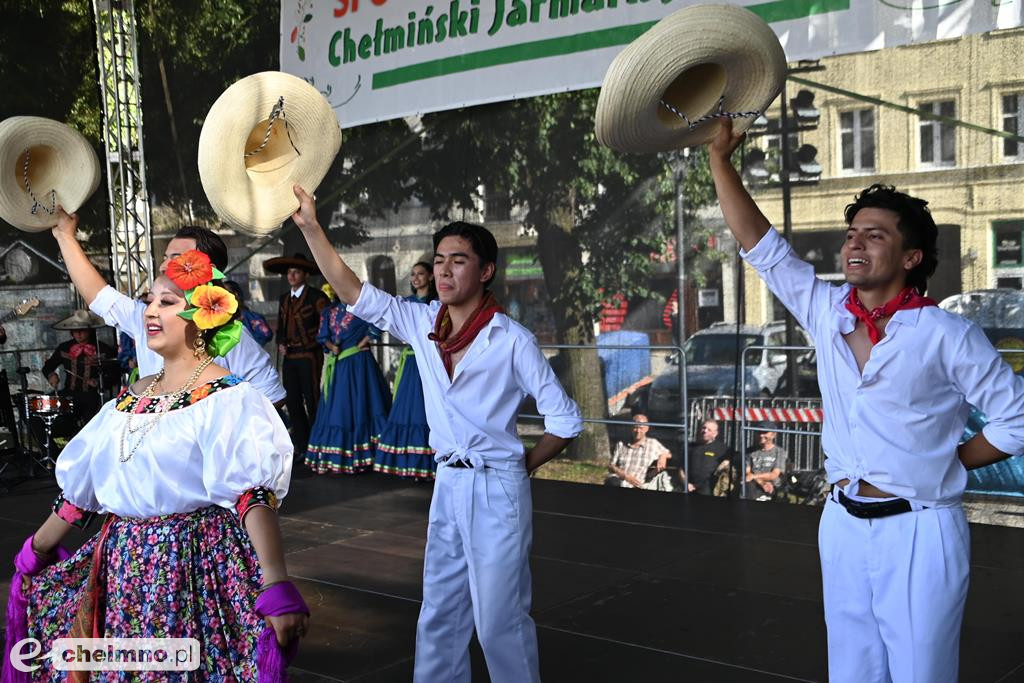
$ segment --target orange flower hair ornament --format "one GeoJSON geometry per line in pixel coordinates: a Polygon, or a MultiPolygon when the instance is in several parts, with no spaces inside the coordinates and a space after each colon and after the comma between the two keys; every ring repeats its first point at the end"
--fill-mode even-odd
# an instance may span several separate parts
{"type": "Polygon", "coordinates": [[[225,275],[214,266],[207,255],[197,250],[190,250],[170,260],[165,274],[185,293],[185,298],[190,308],[178,314],[182,318],[193,322],[202,331],[218,329],[207,345],[207,352],[214,357],[223,356],[240,341],[242,325],[240,321],[232,319],[238,308],[238,302],[234,295],[226,289],[210,282],[225,279],[225,275]]]}

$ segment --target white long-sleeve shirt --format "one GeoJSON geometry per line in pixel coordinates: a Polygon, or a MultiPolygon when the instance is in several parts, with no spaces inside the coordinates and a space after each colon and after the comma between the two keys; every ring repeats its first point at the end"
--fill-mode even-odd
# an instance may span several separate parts
{"type": "Polygon", "coordinates": [[[861,374],[852,351],[842,335],[854,331],[857,318],[845,308],[851,285],[833,286],[815,276],[811,265],[799,259],[787,242],[772,228],[752,250],[740,254],[755,268],[771,290],[815,340],[818,376],[825,412],[822,439],[828,482],[851,479],[851,486],[862,480],[926,508],[957,505],[966,486],[967,474],[956,453],[972,403],[992,418],[984,430],[985,438],[998,450],[1012,454],[1024,453],[1024,378],[1014,374],[976,324],[934,306],[897,311],[886,325],[884,338],[873,348],[861,374]]]}
{"type": "Polygon", "coordinates": [[[524,449],[516,433],[516,420],[521,403],[527,394],[534,397],[539,412],[544,418],[545,431],[558,437],[573,438],[583,430],[578,406],[567,396],[531,333],[504,314],[496,314],[479,333],[455,368],[450,380],[435,342],[428,339],[441,304],[437,301],[425,305],[387,294],[364,282],[358,301],[349,310],[352,314],[385,330],[412,346],[416,355],[424,392],[424,405],[430,429],[429,440],[439,462],[450,456],[470,462],[475,466],[483,464],[500,469],[523,469],[524,449]]]}
{"type": "MultiPolygon", "coordinates": [[[[163,358],[148,347],[145,326],[145,304],[127,296],[108,285],[100,291],[90,305],[90,310],[104,319],[106,323],[126,333],[135,340],[136,355],[140,378],[155,374],[163,367],[163,358]]],[[[248,382],[274,403],[285,399],[285,392],[278,374],[268,353],[256,343],[247,330],[243,329],[239,343],[229,351],[226,357],[217,359],[217,363],[248,382]]]]}

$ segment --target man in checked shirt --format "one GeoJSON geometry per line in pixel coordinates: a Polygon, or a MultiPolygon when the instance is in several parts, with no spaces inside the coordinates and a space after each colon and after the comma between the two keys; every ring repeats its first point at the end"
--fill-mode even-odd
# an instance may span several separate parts
{"type": "Polygon", "coordinates": [[[724,118],[710,148],[710,164],[724,218],[742,248],[740,253],[815,340],[819,381],[826,415],[821,439],[831,491],[818,531],[831,682],[937,682],[957,680],[960,630],[969,577],[969,531],[961,501],[969,470],[1024,452],[1024,378],[1015,375],[975,324],[941,309],[923,295],[937,263],[937,228],[924,202],[883,185],[871,185],[844,211],[848,230],[840,253],[846,283],[837,287],[815,277],[812,266],[800,259],[756,207],[729,159],[744,137],[733,134],[730,120],[724,118]],[[992,417],[983,431],[959,446],[972,404],[992,417]]]}

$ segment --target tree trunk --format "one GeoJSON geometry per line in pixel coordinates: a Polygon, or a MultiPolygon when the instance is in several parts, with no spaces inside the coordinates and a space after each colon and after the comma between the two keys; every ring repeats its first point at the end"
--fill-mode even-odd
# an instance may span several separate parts
{"type": "MultiPolygon", "coordinates": [[[[569,285],[579,277],[582,266],[582,253],[579,243],[565,226],[571,226],[571,217],[558,215],[557,219],[536,225],[538,232],[537,250],[550,300],[559,343],[565,344],[579,344],[592,346],[595,341],[591,316],[587,312],[587,302],[576,301],[569,285]]],[[[579,406],[584,418],[607,418],[607,403],[599,359],[594,348],[561,351],[568,371],[564,377],[568,383],[566,389],[579,406]]],[[[586,423],[584,431],[566,451],[571,459],[606,463],[610,457],[610,446],[607,425],[598,423],[586,423]]]]}

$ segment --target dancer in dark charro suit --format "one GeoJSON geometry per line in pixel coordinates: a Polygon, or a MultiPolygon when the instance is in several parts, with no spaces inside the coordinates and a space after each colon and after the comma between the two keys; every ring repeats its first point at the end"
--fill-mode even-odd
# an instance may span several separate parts
{"type": "Polygon", "coordinates": [[[290,289],[280,299],[276,337],[279,352],[283,359],[281,375],[286,393],[286,404],[292,427],[291,436],[296,456],[304,454],[307,448],[311,422],[315,419],[323,357],[317,338],[320,322],[320,314],[329,302],[323,292],[306,284],[309,275],[318,272],[317,265],[299,253],[291,257],[278,257],[265,262],[264,266],[267,271],[286,275],[290,289]]]}

